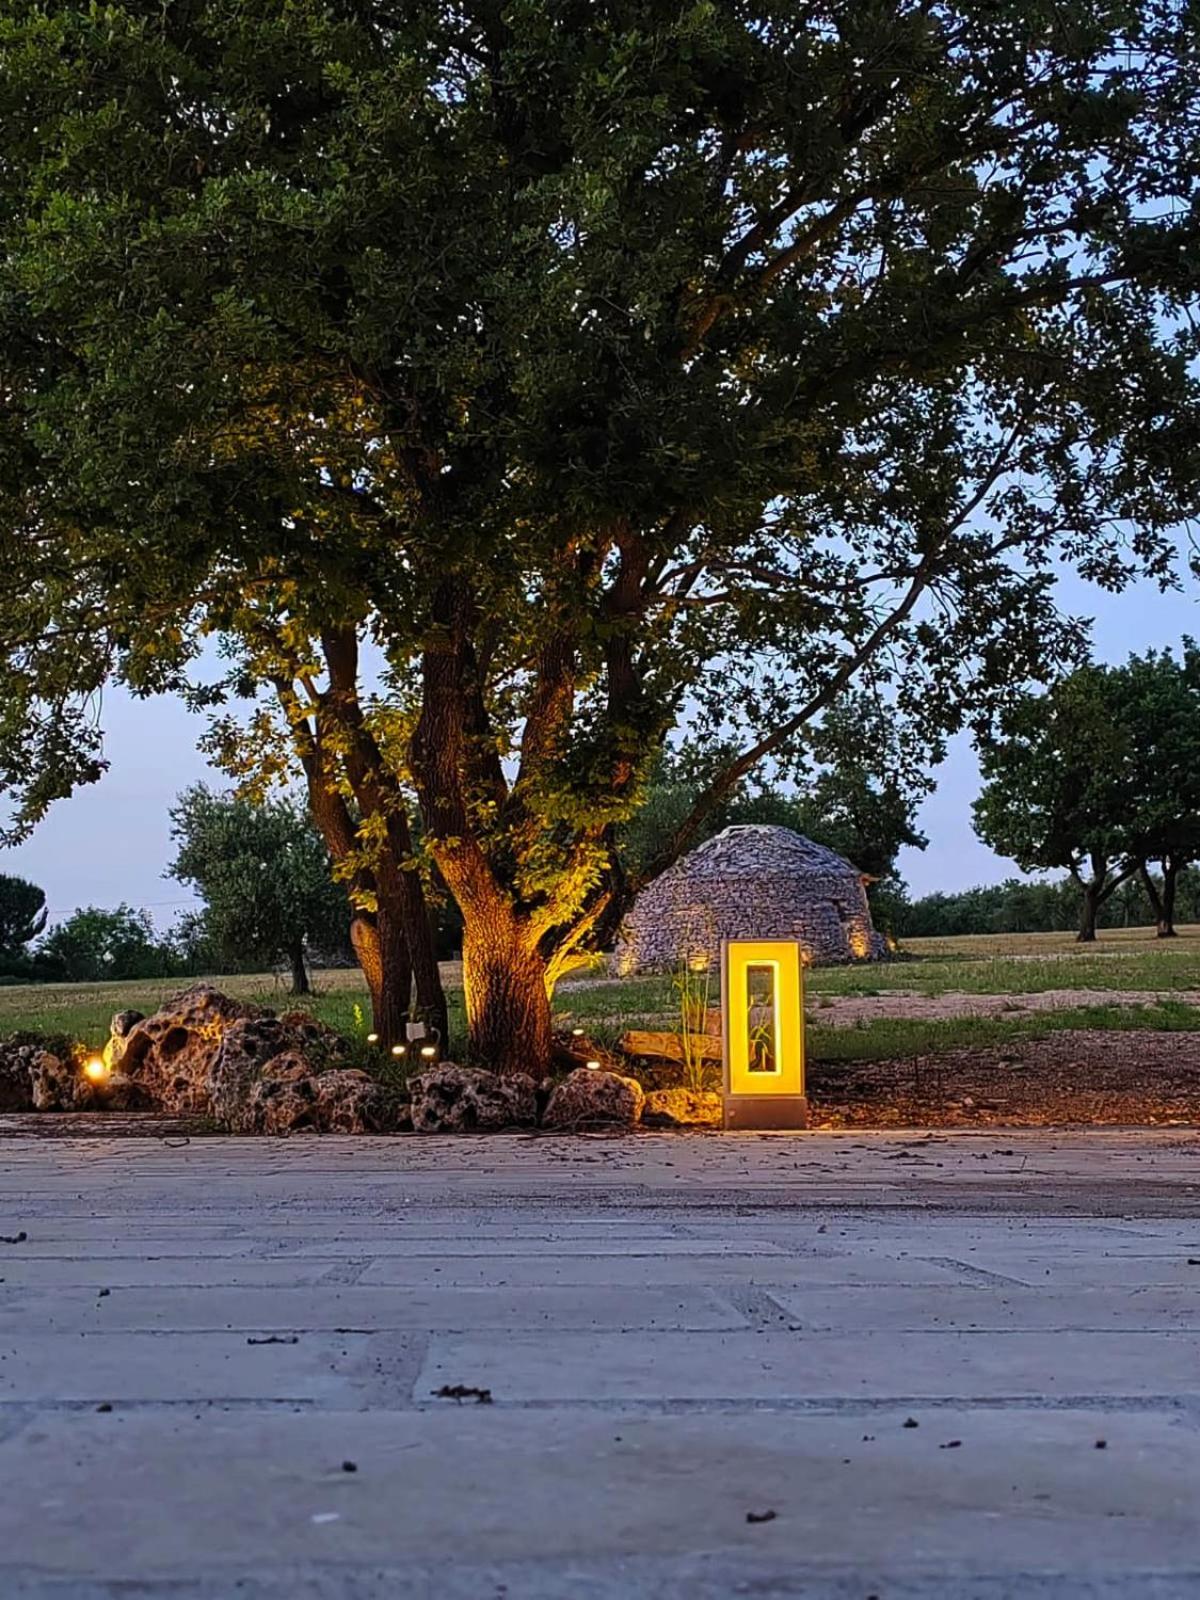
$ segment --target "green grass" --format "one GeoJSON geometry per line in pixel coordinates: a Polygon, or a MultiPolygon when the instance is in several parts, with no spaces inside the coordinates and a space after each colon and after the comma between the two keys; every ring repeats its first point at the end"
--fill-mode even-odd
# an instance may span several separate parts
{"type": "Polygon", "coordinates": [[[809,1026],[806,1035],[808,1056],[815,1061],[879,1060],[934,1055],[957,1049],[999,1049],[1023,1040],[1043,1038],[1057,1032],[1086,1030],[1109,1031],[1200,1031],[1200,1009],[1172,1002],[1142,1006],[1083,1006],[1018,1018],[968,1016],[940,1019],[884,1018],[850,1027],[809,1026]]]}
{"type": "MultiPolygon", "coordinates": [[[[1200,929],[1188,928],[1177,941],[1155,943],[1142,929],[1104,934],[1096,947],[1079,947],[1064,935],[999,936],[910,942],[897,961],[867,967],[817,968],[806,975],[810,1054],[823,1059],[870,1059],[933,1053],[966,1045],[991,1045],[1066,1029],[1200,1028],[1200,1011],[1171,1000],[1140,1008],[1104,1005],[1105,994],[1143,991],[1164,994],[1200,988],[1200,929]],[[1097,990],[1097,1005],[1026,1015],[935,1019],[879,1018],[860,1026],[832,1028],[821,1023],[822,1001],[906,990],[928,997],[957,992],[980,995],[1037,993],[1052,989],[1097,990]]],[[[95,1047],[106,1039],[111,1013],[130,1006],[149,1013],[183,983],[174,978],[109,984],[0,987],[0,1037],[17,1030],[67,1034],[95,1047]]],[[[678,1022],[678,999],[670,976],[620,980],[589,976],[561,985],[556,996],[555,1015],[560,1027],[582,1026],[598,1043],[611,1045],[630,1027],[673,1028],[678,1022]]],[[[300,1005],[350,1037],[363,1038],[370,1027],[366,991],[356,970],[317,974],[315,994],[297,1003],[271,975],[243,975],[212,980],[229,993],[283,1010],[300,1005]]],[[[463,1019],[460,973],[453,965],[446,969],[452,1033],[460,1038],[463,1019]]]]}
{"type": "Polygon", "coordinates": [[[1058,989],[1091,989],[1110,992],[1200,990],[1200,947],[1167,947],[1150,953],[1116,951],[1108,955],[1052,955],[1034,958],[960,958],[912,953],[882,967],[819,969],[807,974],[807,989],[811,995],[870,995],[901,990],[932,996],[958,992],[976,994],[1038,993],[1058,989]]]}

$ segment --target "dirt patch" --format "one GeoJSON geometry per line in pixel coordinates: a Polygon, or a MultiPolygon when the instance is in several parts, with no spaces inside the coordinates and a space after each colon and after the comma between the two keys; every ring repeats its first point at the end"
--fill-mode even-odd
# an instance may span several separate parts
{"type": "Polygon", "coordinates": [[[932,996],[909,990],[895,990],[873,996],[810,997],[807,1009],[810,1020],[824,1026],[849,1026],[882,1019],[945,1020],[966,1016],[1019,1018],[1023,1015],[1091,1006],[1144,1007],[1168,1002],[1200,1007],[1200,991],[1122,991],[1087,989],[1057,989],[1040,992],[984,994],[953,992],[932,996]]]}
{"type": "Polygon", "coordinates": [[[813,1127],[1031,1127],[1061,1125],[1185,1125],[1200,1123],[1200,1033],[1082,1030],[1015,1042],[1004,1049],[962,1049],[928,1056],[872,1061],[810,1061],[808,1086],[813,1127]]]}

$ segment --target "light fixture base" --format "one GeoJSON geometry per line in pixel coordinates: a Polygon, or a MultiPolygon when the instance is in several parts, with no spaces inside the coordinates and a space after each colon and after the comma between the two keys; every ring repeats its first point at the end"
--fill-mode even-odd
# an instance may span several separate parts
{"type": "Polygon", "coordinates": [[[727,1095],[723,1096],[723,1125],[726,1130],[801,1130],[809,1127],[808,1099],[804,1096],[790,1095],[727,1095]]]}

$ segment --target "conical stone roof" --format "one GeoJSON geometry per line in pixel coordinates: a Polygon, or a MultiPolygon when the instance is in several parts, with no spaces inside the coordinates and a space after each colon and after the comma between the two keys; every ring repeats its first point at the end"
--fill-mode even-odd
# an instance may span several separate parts
{"type": "Polygon", "coordinates": [[[770,825],[735,825],[724,830],[689,853],[645,889],[626,920],[616,952],[617,969],[622,972],[665,970],[704,959],[715,965],[724,939],[798,939],[810,961],[830,963],[878,958],[886,954],[886,942],[873,930],[862,872],[834,851],[785,827],[770,825]]]}
{"type": "Polygon", "coordinates": [[[697,847],[672,868],[672,872],[682,869],[688,878],[720,877],[732,872],[801,874],[816,873],[849,874],[861,879],[858,869],[835,851],[783,826],[762,824],[739,824],[728,827],[697,847]]]}

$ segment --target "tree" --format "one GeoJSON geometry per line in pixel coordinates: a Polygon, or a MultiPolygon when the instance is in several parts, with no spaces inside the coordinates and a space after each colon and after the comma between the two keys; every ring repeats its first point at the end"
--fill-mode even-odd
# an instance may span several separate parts
{"type": "Polygon", "coordinates": [[[1126,775],[1132,754],[1127,730],[1117,714],[1118,685],[1112,669],[1090,666],[1077,670],[1044,695],[1029,695],[1004,717],[999,735],[981,743],[980,760],[985,784],[973,808],[977,834],[994,850],[1015,860],[1024,871],[1065,868],[1077,884],[1081,898],[1079,941],[1095,941],[1098,911],[1121,884],[1138,870],[1128,851],[1132,797],[1126,775]]]}
{"type": "Polygon", "coordinates": [[[975,809],[977,831],[993,848],[1016,859],[1023,868],[1067,867],[1082,893],[1081,940],[1094,939],[1100,908],[1137,873],[1161,938],[1173,936],[1178,875],[1200,855],[1200,651],[1186,638],[1178,662],[1168,650],[1132,656],[1123,666],[1083,668],[1043,697],[1029,697],[1011,716],[999,739],[986,741],[981,759],[986,784],[975,809]],[[1090,868],[1090,880],[1081,876],[1085,862],[1090,868]],[[1161,877],[1150,870],[1157,861],[1161,877]]]}
{"type": "Polygon", "coordinates": [[[37,974],[52,981],[89,982],[161,976],[170,973],[170,951],[156,938],[149,914],[122,904],[111,910],[89,907],[75,911],[65,922],[53,926],[37,949],[35,960],[37,974]]]}
{"type": "Polygon", "coordinates": [[[1129,858],[1136,863],[1161,938],[1174,937],[1177,885],[1181,871],[1200,856],[1200,652],[1192,639],[1184,639],[1179,661],[1167,650],[1134,656],[1114,676],[1117,711],[1128,741],[1127,779],[1130,814],[1125,845],[1129,858]],[[1160,865],[1161,879],[1150,870],[1152,862],[1160,865]]]}
{"type": "Polygon", "coordinates": [[[549,1055],[552,984],[612,931],[635,889],[614,844],[680,717],[720,734],[731,750],[645,872],[685,850],[739,781],[803,737],[851,685],[863,683],[929,744],[1080,654],[1084,631],[1054,608],[1052,569],[1059,558],[1113,588],[1138,571],[1171,582],[1169,532],[1197,498],[1193,171],[1200,74],[1190,8],[1180,0],[1047,6],[1039,0],[823,0],[814,6],[647,0],[298,1],[285,7],[10,0],[0,21],[0,494],[9,536],[0,547],[0,782],[15,793],[17,834],[104,764],[93,697],[114,676],[139,693],[180,690],[218,713],[211,745],[242,784],[258,786],[298,762],[318,826],[356,904],[355,941],[385,1034],[406,1012],[411,962],[422,1007],[441,1004],[424,894],[436,874],[460,909],[471,1049],[500,1069],[540,1070],[549,1055]],[[231,661],[224,682],[192,681],[204,642],[218,634],[231,661]]]}
{"type": "Polygon", "coordinates": [[[347,945],[350,916],[344,891],[332,880],[329,853],[310,819],[287,800],[258,805],[235,796],[214,794],[201,783],[184,791],[171,811],[172,837],[179,847],[167,875],[193,887],[205,903],[205,925],[218,946],[237,960],[285,958],[290,966],[293,995],[311,992],[304,952],[314,947],[329,954],[347,945]]]}
{"type": "Polygon", "coordinates": [[[41,888],[19,877],[0,874],[0,973],[12,972],[24,963],[26,946],[42,932],[46,924],[45,894],[41,888]]]}

